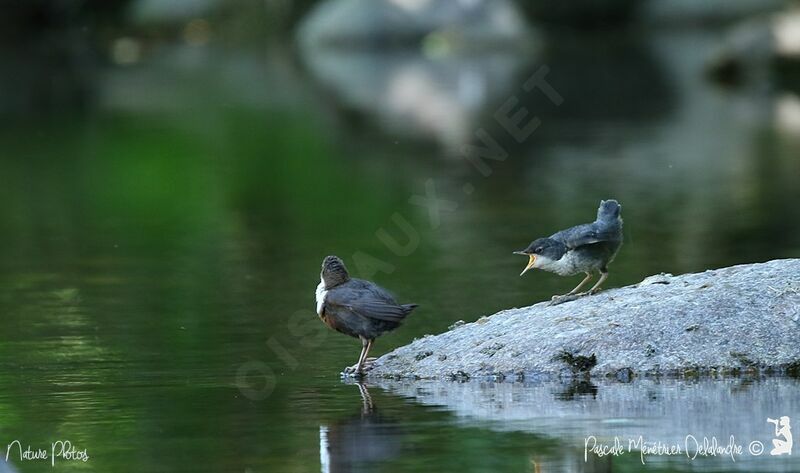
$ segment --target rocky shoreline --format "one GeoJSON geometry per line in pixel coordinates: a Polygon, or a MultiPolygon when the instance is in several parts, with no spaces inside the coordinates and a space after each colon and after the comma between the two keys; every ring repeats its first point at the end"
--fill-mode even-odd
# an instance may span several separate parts
{"type": "Polygon", "coordinates": [[[635,376],[650,375],[712,376],[752,372],[767,374],[799,374],[800,364],[800,259],[784,259],[757,264],[749,264],[677,276],[666,274],[650,276],[638,284],[604,291],[596,295],[556,305],[543,302],[527,307],[505,310],[471,323],[457,324],[445,333],[416,340],[379,358],[367,375],[367,379],[393,378],[398,379],[535,379],[539,378],[609,376],[625,381],[635,376]]]}

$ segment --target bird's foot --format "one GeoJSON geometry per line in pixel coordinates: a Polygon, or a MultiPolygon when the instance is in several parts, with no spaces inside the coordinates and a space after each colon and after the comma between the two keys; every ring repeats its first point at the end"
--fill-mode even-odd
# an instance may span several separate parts
{"type": "Polygon", "coordinates": [[[367,371],[371,370],[374,366],[374,361],[375,363],[376,358],[372,357],[364,360],[362,364],[361,370],[362,374],[367,371]]]}
{"type": "Polygon", "coordinates": [[[562,295],[556,295],[552,296],[550,303],[547,305],[551,306],[558,305],[567,302],[573,301],[586,296],[594,295],[602,291],[602,288],[593,288],[591,290],[579,293],[569,293],[562,295]]]}
{"type": "Polygon", "coordinates": [[[345,376],[357,376],[363,374],[363,366],[361,367],[361,371],[359,371],[359,367],[358,364],[354,364],[343,369],[341,374],[345,376]]]}
{"type": "Polygon", "coordinates": [[[549,306],[553,306],[561,304],[567,302],[573,301],[587,294],[585,293],[577,293],[573,294],[555,295],[550,300],[549,306]]]}
{"type": "Polygon", "coordinates": [[[575,296],[580,297],[594,295],[602,291],[602,288],[595,288],[579,293],[575,294],[575,296]]]}
{"type": "Polygon", "coordinates": [[[366,371],[372,369],[374,362],[377,358],[372,357],[365,359],[360,368],[360,372],[357,364],[344,368],[341,374],[344,376],[354,376],[359,377],[364,375],[366,371]]]}

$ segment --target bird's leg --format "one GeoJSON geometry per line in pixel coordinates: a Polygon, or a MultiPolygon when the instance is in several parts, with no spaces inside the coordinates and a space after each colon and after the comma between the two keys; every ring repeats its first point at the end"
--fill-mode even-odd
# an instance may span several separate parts
{"type": "Polygon", "coordinates": [[[594,294],[600,291],[600,285],[607,279],[608,275],[608,271],[606,270],[601,270],[601,274],[600,278],[597,282],[588,292],[588,294],[594,294]]]}
{"type": "Polygon", "coordinates": [[[368,358],[368,354],[375,340],[368,340],[362,361],[362,369],[371,369],[373,363],[376,358],[368,358]]]}
{"type": "Polygon", "coordinates": [[[557,305],[566,302],[574,300],[586,294],[583,293],[577,293],[586,283],[592,279],[592,273],[587,271],[586,276],[573,290],[566,294],[562,295],[554,295],[551,299],[550,305],[557,305]]]}
{"type": "Polygon", "coordinates": [[[578,293],[579,289],[584,286],[587,282],[591,280],[593,276],[592,276],[591,272],[586,271],[586,276],[574,289],[570,291],[567,295],[572,295],[578,293]]]}
{"type": "Polygon", "coordinates": [[[357,376],[362,374],[362,371],[367,354],[371,346],[372,341],[362,337],[362,346],[363,346],[361,355],[357,364],[355,368],[354,372],[357,376]]]}
{"type": "Polygon", "coordinates": [[[362,349],[361,354],[358,361],[356,365],[345,368],[344,373],[347,374],[353,374],[359,376],[363,374],[364,368],[371,368],[371,364],[374,359],[371,360],[366,357],[373,343],[373,340],[369,340],[365,338],[361,337],[362,343],[362,349]]]}
{"type": "Polygon", "coordinates": [[[362,347],[357,363],[351,366],[346,367],[343,371],[344,374],[359,373],[365,354],[367,347],[367,339],[361,338],[362,343],[362,347]]]}

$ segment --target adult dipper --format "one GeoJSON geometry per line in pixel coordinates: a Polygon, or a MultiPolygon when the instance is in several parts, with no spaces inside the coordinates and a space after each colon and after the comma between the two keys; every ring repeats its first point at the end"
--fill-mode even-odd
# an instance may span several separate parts
{"type": "Polygon", "coordinates": [[[316,310],[321,320],[330,328],[341,333],[360,339],[362,343],[361,353],[356,364],[344,369],[343,374],[361,375],[367,361],[367,355],[375,339],[381,335],[398,327],[404,319],[418,305],[414,304],[399,304],[389,292],[374,283],[362,279],[351,278],[342,260],[336,256],[328,256],[323,259],[320,277],[321,281],[316,290],[316,310]]]}
{"type": "Polygon", "coordinates": [[[573,295],[577,297],[596,293],[608,276],[608,265],[613,261],[623,242],[621,210],[621,205],[615,200],[602,200],[598,209],[596,221],[576,226],[557,232],[549,237],[536,239],[525,249],[513,253],[528,256],[530,261],[520,275],[521,276],[531,268],[541,269],[563,276],[570,276],[585,272],[586,276],[571,292],[562,296],[554,296],[553,300],[557,302],[573,295]],[[588,291],[581,294],[577,291],[592,279],[592,271],[599,271],[601,279],[588,291]]]}

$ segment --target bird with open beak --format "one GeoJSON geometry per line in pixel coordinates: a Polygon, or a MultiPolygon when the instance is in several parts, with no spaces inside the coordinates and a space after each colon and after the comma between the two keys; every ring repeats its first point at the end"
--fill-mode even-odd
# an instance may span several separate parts
{"type": "Polygon", "coordinates": [[[533,268],[552,272],[562,276],[570,276],[582,273],[586,274],[585,278],[570,292],[562,296],[553,296],[554,301],[569,296],[580,296],[596,293],[608,276],[608,266],[616,256],[623,242],[621,210],[621,205],[615,200],[603,200],[600,204],[595,222],[575,226],[558,232],[548,237],[536,239],[525,249],[513,253],[530,257],[528,263],[520,275],[521,276],[533,268]],[[600,272],[600,278],[590,290],[582,293],[577,292],[592,279],[594,270],[600,272]]]}

